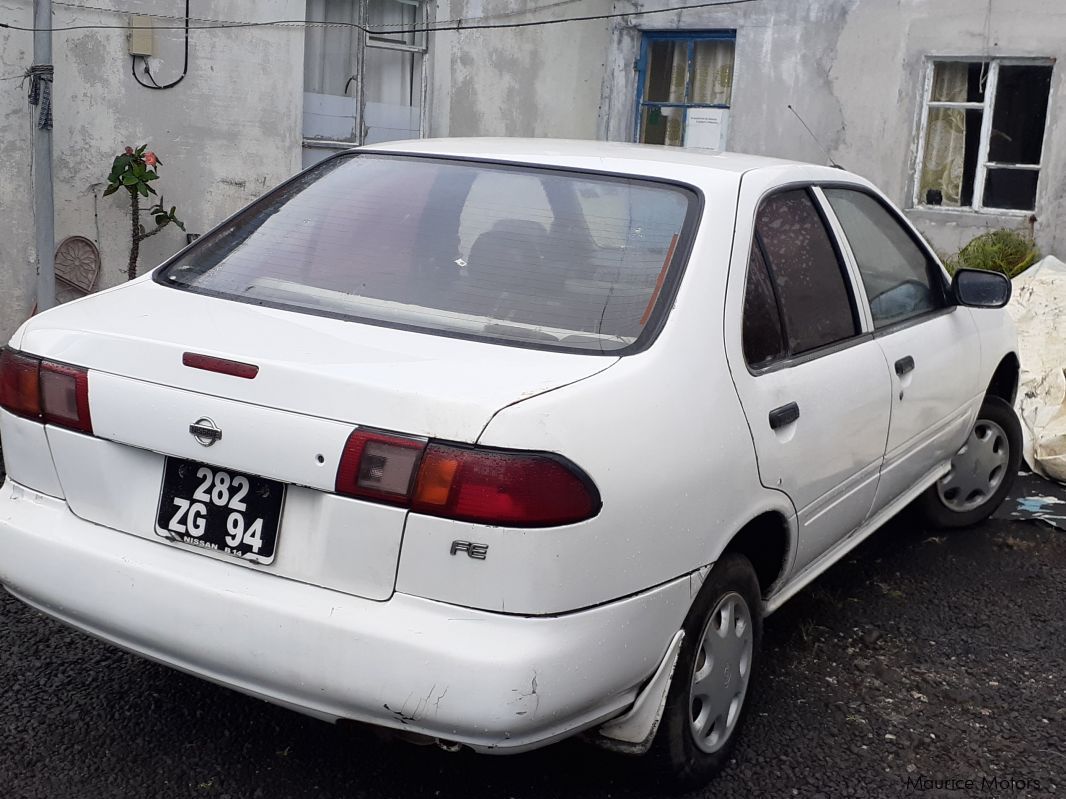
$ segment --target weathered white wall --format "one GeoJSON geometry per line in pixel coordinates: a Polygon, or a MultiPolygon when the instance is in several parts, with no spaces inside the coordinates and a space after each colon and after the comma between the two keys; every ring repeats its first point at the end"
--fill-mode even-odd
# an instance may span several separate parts
{"type": "MultiPolygon", "coordinates": [[[[614,23],[612,51],[604,89],[607,113],[601,118],[601,137],[622,140],[631,138],[636,86],[632,64],[639,53],[640,29],[737,29],[737,42],[732,115],[728,145],[733,150],[825,163],[824,154],[786,107],[792,103],[836,162],[873,180],[901,206],[910,206],[925,64],[928,56],[972,56],[1052,57],[1061,60],[1054,76],[1045,147],[1045,165],[1038,190],[1035,235],[1044,252],[1066,252],[1066,78],[1060,63],[1066,58],[1066,4],[1060,0],[820,0],[800,3],[792,0],[764,0],[748,4],[632,18],[614,23]]],[[[951,253],[986,229],[1029,226],[1026,218],[966,212],[913,210],[908,213],[941,252],[951,253]]],[[[616,3],[617,11],[634,8],[628,0],[616,3]]]]}
{"type": "MultiPolygon", "coordinates": [[[[439,31],[430,38],[430,136],[526,136],[572,138],[596,138],[602,86],[610,33],[605,21],[507,29],[460,30],[439,31]]],[[[474,19],[491,13],[493,22],[520,22],[608,12],[611,0],[586,0],[560,3],[556,0],[438,0],[435,11],[436,20],[474,19]]]]}
{"type": "MultiPolygon", "coordinates": [[[[123,191],[106,198],[101,196],[113,157],[126,145],[147,144],[164,160],[156,186],[192,232],[202,232],[299,169],[302,96],[303,28],[296,26],[193,31],[190,40],[189,72],[184,81],[172,89],[156,92],[137,85],[131,75],[126,30],[93,30],[54,33],[55,91],[54,163],[57,243],[69,235],[82,235],[98,243],[103,263],[98,288],[123,282],[130,245],[128,200],[123,191]]],[[[30,112],[18,80],[0,82],[0,275],[0,341],[4,341],[33,308],[35,286],[30,164],[31,141],[30,112]]],[[[303,19],[304,0],[199,0],[191,5],[194,16],[230,20],[303,19]]],[[[157,82],[167,83],[181,74],[183,58],[182,31],[155,31],[157,57],[150,60],[157,82]]],[[[19,73],[31,62],[32,33],[0,31],[0,77],[19,73]]],[[[143,242],[140,260],[142,273],[185,245],[184,233],[173,227],[143,242]]],[[[126,16],[55,4],[55,25],[126,24],[126,16]]],[[[148,13],[182,15],[185,5],[178,0],[96,0],[90,5],[148,13]]],[[[0,0],[2,19],[31,22],[31,4],[25,0],[0,0]]],[[[152,219],[142,213],[142,223],[152,228],[152,219]]]]}

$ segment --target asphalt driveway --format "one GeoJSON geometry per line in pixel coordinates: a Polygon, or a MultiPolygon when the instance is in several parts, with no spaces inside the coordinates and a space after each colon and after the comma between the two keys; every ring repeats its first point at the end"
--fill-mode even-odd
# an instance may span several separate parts
{"type": "MultiPolygon", "coordinates": [[[[1066,532],[1033,522],[996,518],[979,528],[943,537],[900,520],[884,529],[766,622],[764,683],[734,762],[704,794],[717,797],[966,796],[1050,796],[1066,791],[1066,532]]],[[[279,799],[283,797],[514,797],[642,797],[662,794],[640,760],[623,759],[573,742],[522,756],[491,758],[381,742],[366,732],[334,728],[142,660],[52,622],[3,593],[0,599],[0,796],[9,799],[200,797],[279,799]]]]}

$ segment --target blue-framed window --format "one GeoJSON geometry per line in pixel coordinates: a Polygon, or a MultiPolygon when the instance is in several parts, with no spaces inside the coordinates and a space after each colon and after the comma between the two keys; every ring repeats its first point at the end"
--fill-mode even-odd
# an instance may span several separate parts
{"type": "MultiPolygon", "coordinates": [[[[729,109],[731,105],[736,32],[732,30],[720,31],[646,31],[642,39],[640,57],[637,65],[638,75],[637,101],[634,135],[636,142],[684,146],[692,109],[729,109]]],[[[713,113],[694,113],[692,123],[716,117],[713,113]]]]}

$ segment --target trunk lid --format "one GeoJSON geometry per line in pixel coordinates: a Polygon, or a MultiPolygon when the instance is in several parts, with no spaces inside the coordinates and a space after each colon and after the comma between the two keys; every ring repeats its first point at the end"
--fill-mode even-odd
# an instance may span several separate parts
{"type": "Polygon", "coordinates": [[[406,510],[333,494],[337,470],[347,437],[357,425],[473,444],[497,410],[521,400],[588,377],[614,364],[618,359],[516,348],[378,327],[207,297],[155,284],[148,279],[62,306],[29,321],[18,344],[21,351],[88,368],[93,437],[48,426],[48,445],[71,512],[89,521],[190,552],[376,600],[388,599],[393,590],[406,510]],[[167,457],[282,482],[286,494],[272,563],[240,560],[182,536],[162,536],[164,520],[180,509],[163,480],[167,457]],[[254,364],[260,368],[253,380],[183,366],[186,351],[254,364]],[[207,446],[189,428],[205,417],[222,431],[221,438],[207,446]]]}
{"type": "Polygon", "coordinates": [[[495,412],[507,405],[593,375],[617,361],[616,357],[549,352],[393,329],[214,298],[166,287],[146,279],[57,308],[29,322],[21,341],[21,350],[108,373],[232,400],[334,420],[462,442],[474,442],[495,412]],[[187,351],[256,364],[260,373],[250,380],[184,367],[181,358],[187,351]]]}

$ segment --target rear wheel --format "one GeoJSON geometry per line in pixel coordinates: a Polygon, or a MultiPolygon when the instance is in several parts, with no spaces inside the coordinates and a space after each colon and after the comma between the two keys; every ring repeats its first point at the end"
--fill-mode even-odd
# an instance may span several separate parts
{"type": "Polygon", "coordinates": [[[918,508],[929,525],[941,528],[959,528],[975,525],[987,519],[1000,505],[1013,484],[1021,462],[1022,440],[1021,427],[1013,408],[999,397],[986,397],[974,426],[966,442],[952,460],[951,470],[926,491],[919,500],[918,508]]]}
{"type": "Polygon", "coordinates": [[[722,557],[711,570],[685,622],[685,635],[654,748],[668,779],[677,789],[695,788],[709,781],[727,762],[744,721],[758,664],[762,627],[760,591],[754,570],[746,557],[732,552],[722,557]]]}

